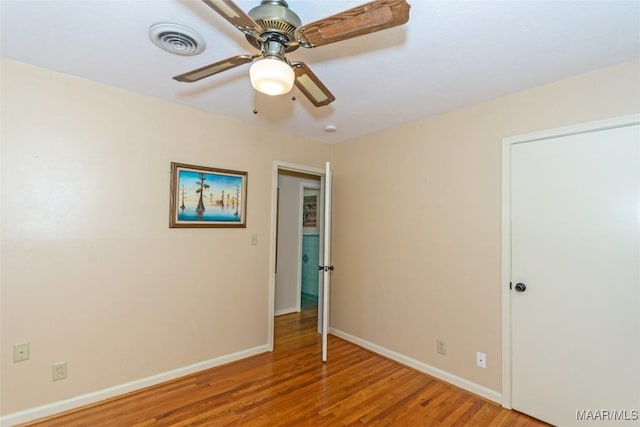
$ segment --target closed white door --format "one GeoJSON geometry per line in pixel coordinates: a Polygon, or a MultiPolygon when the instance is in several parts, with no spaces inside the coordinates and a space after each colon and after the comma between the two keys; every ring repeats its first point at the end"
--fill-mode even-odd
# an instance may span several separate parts
{"type": "Polygon", "coordinates": [[[515,144],[511,145],[511,272],[512,408],[559,426],[639,425],[640,395],[640,128],[638,124],[515,144]]]}

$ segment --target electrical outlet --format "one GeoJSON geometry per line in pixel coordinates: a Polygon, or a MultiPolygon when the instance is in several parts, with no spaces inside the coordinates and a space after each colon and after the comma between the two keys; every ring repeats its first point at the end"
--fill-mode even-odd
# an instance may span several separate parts
{"type": "Polygon", "coordinates": [[[67,365],[66,361],[60,361],[62,362],[57,362],[53,363],[52,374],[52,380],[55,381],[61,380],[66,378],[67,376],[67,365]]]}
{"type": "Polygon", "coordinates": [[[436,342],[437,353],[444,355],[446,355],[446,347],[445,342],[439,339],[437,339],[436,342]]]}
{"type": "Polygon", "coordinates": [[[24,342],[22,343],[18,343],[14,344],[13,349],[13,362],[17,362],[29,360],[30,356],[30,342],[24,342]]]}
{"type": "Polygon", "coordinates": [[[252,233],[251,236],[251,245],[253,246],[257,246],[258,242],[258,234],[256,233],[252,233]]]}
{"type": "Polygon", "coordinates": [[[476,355],[476,362],[477,366],[481,368],[485,368],[487,367],[486,362],[486,354],[481,352],[477,352],[476,355]]]}

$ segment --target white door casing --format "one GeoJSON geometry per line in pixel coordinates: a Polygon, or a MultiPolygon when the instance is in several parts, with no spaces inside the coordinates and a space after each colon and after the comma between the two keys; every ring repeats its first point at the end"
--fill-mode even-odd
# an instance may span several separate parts
{"type": "Polygon", "coordinates": [[[503,406],[511,407],[558,425],[590,424],[577,420],[579,411],[615,410],[614,416],[633,419],[640,405],[640,185],[640,146],[639,115],[505,139],[503,147],[503,406]],[[509,291],[509,282],[527,284],[526,292],[509,291]]]}

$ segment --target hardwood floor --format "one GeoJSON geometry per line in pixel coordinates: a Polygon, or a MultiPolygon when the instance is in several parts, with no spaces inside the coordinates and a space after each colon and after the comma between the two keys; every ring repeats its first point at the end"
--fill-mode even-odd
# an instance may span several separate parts
{"type": "Polygon", "coordinates": [[[261,426],[542,426],[546,424],[514,411],[505,410],[495,404],[335,337],[329,337],[330,361],[324,365],[320,360],[319,336],[316,332],[316,314],[313,310],[276,317],[276,332],[275,351],[255,356],[70,412],[26,425],[42,427],[107,426],[217,426],[236,425],[261,426]]]}

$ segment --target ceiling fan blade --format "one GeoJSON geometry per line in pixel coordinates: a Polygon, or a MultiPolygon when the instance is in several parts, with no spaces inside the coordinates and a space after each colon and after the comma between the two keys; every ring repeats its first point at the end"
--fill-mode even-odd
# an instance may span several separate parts
{"type": "Polygon", "coordinates": [[[253,61],[257,57],[261,55],[241,55],[232,57],[188,72],[180,75],[174,76],[173,79],[178,81],[191,83],[210,76],[253,61]]]}
{"type": "Polygon", "coordinates": [[[259,38],[264,29],[257,23],[231,0],[201,0],[206,4],[227,20],[238,29],[244,33],[259,38]]]}
{"type": "Polygon", "coordinates": [[[294,70],[295,76],[295,85],[312,103],[316,107],[324,106],[329,104],[335,100],[334,96],[328,89],[308,67],[307,65],[301,62],[296,62],[291,64],[294,70]]]}
{"type": "Polygon", "coordinates": [[[324,45],[378,31],[406,23],[409,18],[410,5],[404,0],[376,0],[309,24],[304,25],[296,29],[295,36],[301,46],[309,48],[324,45]]]}

